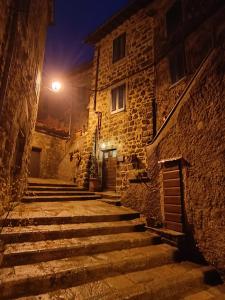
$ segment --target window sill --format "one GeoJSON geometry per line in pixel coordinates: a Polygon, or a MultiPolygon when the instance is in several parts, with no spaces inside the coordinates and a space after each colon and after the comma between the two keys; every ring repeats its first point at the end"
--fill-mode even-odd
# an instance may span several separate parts
{"type": "Polygon", "coordinates": [[[185,74],[182,78],[177,81],[173,83],[169,86],[169,90],[174,88],[178,85],[185,81],[187,78],[187,77],[185,74]]]}
{"type": "Polygon", "coordinates": [[[119,114],[117,113],[125,112],[125,108],[122,109],[114,111],[109,112],[111,113],[111,115],[119,114]]]}
{"type": "Polygon", "coordinates": [[[127,56],[126,55],[124,56],[119,59],[115,61],[112,60],[111,63],[111,65],[115,66],[116,65],[124,61],[127,56]]]}
{"type": "Polygon", "coordinates": [[[143,183],[150,182],[150,179],[147,177],[143,177],[141,178],[133,178],[129,179],[129,182],[132,183],[143,183]]]}

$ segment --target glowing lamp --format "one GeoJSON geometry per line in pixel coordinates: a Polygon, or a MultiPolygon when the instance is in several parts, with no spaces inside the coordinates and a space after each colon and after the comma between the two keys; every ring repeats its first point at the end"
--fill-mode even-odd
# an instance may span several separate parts
{"type": "Polygon", "coordinates": [[[57,93],[58,92],[59,92],[61,88],[61,83],[59,81],[56,81],[52,82],[52,86],[51,84],[52,87],[52,91],[57,93]]]}

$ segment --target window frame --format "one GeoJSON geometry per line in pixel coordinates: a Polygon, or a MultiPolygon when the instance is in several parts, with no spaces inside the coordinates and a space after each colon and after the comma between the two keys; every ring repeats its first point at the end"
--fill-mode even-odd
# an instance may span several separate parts
{"type": "Polygon", "coordinates": [[[185,77],[187,73],[186,62],[185,48],[183,44],[180,44],[170,53],[168,57],[169,61],[169,68],[171,83],[171,85],[174,85],[185,77]],[[177,65],[181,66],[180,65],[178,56],[181,55],[180,59],[181,58],[183,60],[182,65],[182,71],[179,76],[177,65]],[[172,70],[172,65],[174,65],[174,61],[176,61],[176,75],[174,71],[175,70],[172,70]],[[174,75],[173,73],[174,72],[174,75]]]}
{"type": "Polygon", "coordinates": [[[165,17],[166,36],[169,38],[170,37],[177,31],[176,26],[178,25],[182,25],[184,20],[183,5],[182,0],[176,0],[168,9],[166,12],[165,17]],[[168,26],[169,22],[169,17],[171,18],[170,14],[172,14],[172,10],[176,7],[174,6],[178,4],[176,3],[180,3],[180,8],[181,16],[176,25],[174,29],[170,28],[170,31],[169,28],[171,26],[168,26]]]}
{"type": "Polygon", "coordinates": [[[113,64],[122,59],[126,56],[126,31],[118,36],[113,40],[112,51],[112,62],[113,64]],[[119,44],[122,43],[124,44],[119,44]],[[123,45],[123,49],[122,47],[123,45]]]}
{"type": "Polygon", "coordinates": [[[25,0],[27,1],[22,0],[18,0],[18,12],[20,15],[21,20],[21,24],[24,36],[27,34],[27,30],[29,19],[29,17],[31,9],[31,0],[25,0]]]}
{"type": "Polygon", "coordinates": [[[115,114],[120,112],[125,111],[126,107],[127,93],[127,86],[126,82],[123,82],[111,88],[110,93],[110,112],[111,114],[115,114]],[[124,87],[124,91],[123,96],[124,94],[123,101],[123,106],[122,108],[118,108],[119,102],[119,89],[122,87],[124,87]],[[116,101],[116,108],[117,109],[113,110],[112,109],[113,93],[116,89],[117,90],[116,101]]]}

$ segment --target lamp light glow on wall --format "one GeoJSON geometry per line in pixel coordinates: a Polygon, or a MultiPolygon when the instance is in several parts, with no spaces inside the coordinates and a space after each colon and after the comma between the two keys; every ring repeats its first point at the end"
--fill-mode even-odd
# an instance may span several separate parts
{"type": "Polygon", "coordinates": [[[51,85],[52,91],[56,93],[58,93],[61,89],[62,86],[60,82],[58,81],[53,81],[51,85]]]}
{"type": "Polygon", "coordinates": [[[102,150],[106,149],[106,144],[104,143],[101,144],[101,149],[104,149],[102,150]]]}

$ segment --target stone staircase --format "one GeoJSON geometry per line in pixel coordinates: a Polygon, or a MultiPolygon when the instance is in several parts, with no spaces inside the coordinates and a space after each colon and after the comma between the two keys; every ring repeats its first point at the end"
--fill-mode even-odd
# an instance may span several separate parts
{"type": "Polygon", "coordinates": [[[74,299],[78,300],[89,299],[95,300],[138,299],[184,299],[188,300],[207,299],[225,299],[224,286],[218,285],[219,281],[217,273],[212,267],[200,265],[183,260],[177,248],[161,242],[159,235],[145,231],[145,226],[138,213],[128,208],[117,206],[114,201],[119,202],[115,195],[91,193],[72,184],[54,181],[40,181],[30,182],[28,191],[22,201],[0,224],[4,226],[0,236],[5,243],[4,254],[0,272],[0,299],[74,299]],[[103,200],[110,200],[111,205],[103,200]]]}

